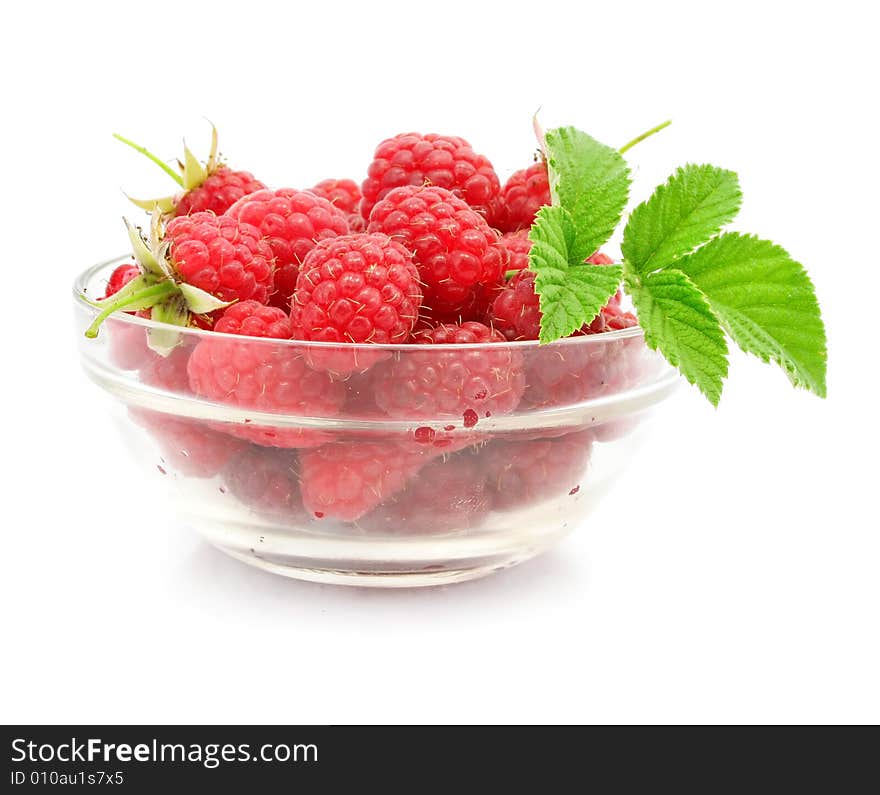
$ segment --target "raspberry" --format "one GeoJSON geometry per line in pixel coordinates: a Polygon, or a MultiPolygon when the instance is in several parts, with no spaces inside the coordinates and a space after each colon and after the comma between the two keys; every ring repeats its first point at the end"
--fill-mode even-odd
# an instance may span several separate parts
{"type": "Polygon", "coordinates": [[[435,459],[412,477],[402,492],[388,499],[364,517],[358,524],[371,532],[390,534],[427,534],[469,529],[477,527],[491,509],[493,496],[488,486],[487,475],[476,458],[467,452],[448,457],[435,459]]]}
{"type": "Polygon", "coordinates": [[[106,322],[108,338],[108,355],[111,362],[117,367],[124,370],[137,370],[151,359],[154,354],[147,345],[146,328],[111,317],[106,322]]]}
{"type": "Polygon", "coordinates": [[[522,230],[518,232],[503,234],[498,243],[507,251],[507,261],[505,267],[505,271],[520,270],[528,269],[529,261],[529,254],[532,244],[528,237],[528,230],[522,230]]]}
{"type": "Polygon", "coordinates": [[[362,197],[361,188],[351,179],[328,179],[320,182],[309,190],[313,193],[326,199],[339,209],[347,214],[357,213],[362,197]]]}
{"type": "Polygon", "coordinates": [[[355,521],[385,500],[400,492],[427,460],[424,454],[393,442],[376,443],[358,441],[350,443],[329,444],[301,454],[301,486],[303,502],[308,512],[319,518],[333,518],[345,521],[355,521]]]}
{"type": "Polygon", "coordinates": [[[224,310],[222,315],[214,325],[214,331],[223,333],[281,339],[290,339],[292,335],[289,317],[284,311],[275,307],[266,306],[256,301],[251,300],[234,304],[224,310]]]}
{"type": "MultiPolygon", "coordinates": [[[[306,257],[293,295],[291,315],[295,338],[319,342],[397,344],[407,341],[417,319],[422,297],[411,255],[404,247],[383,234],[360,234],[341,237],[320,242],[306,257]]],[[[386,355],[344,350],[343,346],[335,350],[310,352],[312,362],[317,367],[343,374],[367,368],[386,355]]]]}
{"type": "Polygon", "coordinates": [[[464,418],[467,426],[490,414],[503,414],[512,412],[518,404],[524,388],[524,380],[521,355],[506,345],[486,345],[482,348],[443,349],[435,346],[505,342],[502,334],[476,322],[467,322],[459,326],[444,324],[414,336],[413,342],[433,348],[422,352],[417,349],[402,351],[384,365],[374,382],[376,404],[389,416],[397,418],[424,418],[453,417],[464,418]]]}
{"type": "Polygon", "coordinates": [[[141,366],[139,373],[140,380],[149,385],[170,392],[178,394],[190,394],[187,368],[189,359],[193,349],[193,344],[183,343],[174,348],[167,356],[162,356],[148,349],[149,357],[141,366]]]}
{"type": "Polygon", "coordinates": [[[369,219],[373,206],[393,189],[403,186],[422,186],[427,184],[450,190],[483,216],[493,218],[499,205],[500,184],[493,167],[487,158],[474,152],[469,143],[462,138],[432,134],[405,133],[385,140],[375,150],[374,158],[368,169],[368,176],[362,185],[363,199],[360,212],[365,219],[369,219]]]}
{"type": "Polygon", "coordinates": [[[181,474],[191,477],[209,478],[219,473],[227,463],[244,446],[241,442],[213,430],[201,422],[167,415],[158,412],[130,409],[131,416],[149,432],[159,447],[161,457],[160,468],[164,464],[181,474]]]}
{"type": "Polygon", "coordinates": [[[243,197],[266,188],[264,184],[245,171],[234,171],[222,165],[207,177],[202,184],[184,193],[175,206],[174,216],[182,216],[202,212],[208,212],[220,215],[224,213],[235,203],[243,197]]]}
{"type": "Polygon", "coordinates": [[[491,326],[497,330],[508,340],[535,340],[539,337],[541,314],[539,307],[539,298],[535,292],[534,286],[536,273],[529,270],[521,270],[509,280],[506,287],[499,291],[494,300],[487,319],[491,326]]]}
{"type": "MultiPolygon", "coordinates": [[[[310,369],[300,353],[289,343],[272,344],[269,340],[237,339],[208,336],[200,341],[190,357],[187,369],[190,387],[198,395],[232,406],[266,412],[322,417],[334,416],[342,406],[345,398],[344,385],[331,380],[327,374],[310,369]]],[[[297,428],[282,428],[244,423],[222,425],[222,431],[266,446],[283,447],[307,447],[323,443],[327,436],[319,431],[297,428]]],[[[275,308],[257,308],[251,303],[243,309],[230,306],[225,312],[235,309],[227,320],[226,313],[217,323],[218,329],[228,333],[261,332],[269,336],[274,334],[289,335],[289,327],[284,321],[282,310],[275,308]]]]}
{"type": "Polygon", "coordinates": [[[103,298],[105,299],[115,294],[133,279],[141,275],[140,268],[134,263],[126,263],[116,267],[111,274],[107,284],[103,298]]]}
{"type": "Polygon", "coordinates": [[[462,200],[443,188],[410,186],[392,190],[374,206],[369,221],[368,231],[385,233],[413,252],[425,293],[424,304],[435,320],[477,319],[480,315],[481,288],[490,289],[501,282],[506,257],[495,231],[491,229],[484,219],[462,200]]]}
{"type": "Polygon", "coordinates": [[[498,227],[504,232],[513,232],[530,227],[539,209],[543,206],[551,204],[549,180],[546,163],[542,160],[533,164],[527,168],[514,173],[505,184],[501,192],[502,208],[498,218],[498,227]]]}
{"type": "Polygon", "coordinates": [[[589,461],[592,442],[591,431],[580,431],[552,439],[520,441],[502,441],[490,443],[481,454],[481,459],[489,480],[489,484],[494,494],[494,505],[501,510],[534,504],[565,494],[576,494],[589,461]]]}
{"type": "Polygon", "coordinates": [[[169,251],[172,264],[183,281],[208,292],[224,301],[241,301],[252,299],[265,303],[273,290],[273,255],[270,246],[262,239],[259,229],[231,217],[199,212],[192,215],[175,218],[167,225],[165,239],[170,245],[169,251]]]}
{"type": "Polygon", "coordinates": [[[247,506],[261,513],[289,520],[304,517],[304,512],[300,494],[298,462],[294,451],[269,449],[249,446],[244,452],[229,461],[223,472],[224,481],[230,493],[247,506]]]}
{"type": "MultiPolygon", "coordinates": [[[[145,329],[137,325],[111,319],[108,320],[109,354],[110,360],[118,367],[125,370],[136,370],[149,360],[153,354],[147,346],[145,329]]],[[[111,274],[102,299],[107,299],[114,295],[133,279],[141,275],[140,267],[133,263],[126,263],[116,267],[111,274]]]]}
{"type": "Polygon", "coordinates": [[[170,216],[184,216],[199,212],[210,212],[220,216],[234,203],[245,195],[266,188],[264,184],[245,171],[233,171],[221,162],[218,157],[217,130],[212,128],[212,137],[210,153],[206,164],[202,166],[186,146],[184,156],[178,163],[181,172],[179,176],[159,158],[143,147],[126,138],[118,135],[114,137],[144,155],[172,176],[181,186],[185,186],[185,192],[179,195],[150,200],[132,200],[134,204],[150,212],[157,208],[164,214],[170,216]]]}
{"type": "Polygon", "coordinates": [[[623,310],[620,305],[621,294],[617,293],[601,310],[598,316],[589,324],[582,329],[583,334],[596,334],[634,327],[638,325],[638,319],[631,313],[623,310]]]}
{"type": "Polygon", "coordinates": [[[320,240],[348,234],[349,228],[345,213],[325,198],[312,192],[284,188],[277,190],[261,190],[245,197],[230,208],[226,214],[258,229],[269,245],[275,260],[274,292],[269,299],[273,305],[288,310],[300,268],[305,257],[320,240]]]}
{"type": "MultiPolygon", "coordinates": [[[[490,324],[509,340],[538,340],[540,328],[541,314],[539,307],[539,298],[534,288],[536,274],[529,270],[520,270],[510,280],[504,288],[497,292],[487,318],[490,324]]],[[[577,334],[590,334],[637,325],[637,320],[632,314],[622,312],[619,307],[620,297],[619,292],[591,323],[583,327],[577,334]]],[[[596,253],[586,261],[598,265],[611,264],[613,260],[601,253],[596,253]]],[[[526,240],[530,248],[531,241],[526,240]]]]}
{"type": "Polygon", "coordinates": [[[527,386],[523,396],[523,405],[533,408],[544,408],[570,405],[616,393],[641,379],[643,342],[637,337],[592,342],[584,341],[580,342],[572,341],[560,345],[544,346],[529,351],[526,362],[526,376],[527,386]]]}

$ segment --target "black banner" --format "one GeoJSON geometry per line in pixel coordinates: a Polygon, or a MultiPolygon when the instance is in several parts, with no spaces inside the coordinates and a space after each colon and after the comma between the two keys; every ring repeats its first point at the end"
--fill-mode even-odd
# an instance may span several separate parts
{"type": "Polygon", "coordinates": [[[635,787],[684,786],[712,792],[717,786],[790,789],[797,780],[831,791],[857,791],[863,766],[874,756],[867,732],[849,743],[846,751],[836,757],[814,736],[800,737],[797,745],[770,741],[771,728],[738,730],[738,742],[731,737],[716,737],[712,730],[559,727],[195,726],[7,726],[3,727],[3,769],[0,786],[4,792],[59,791],[151,793],[202,791],[217,786],[239,792],[339,792],[352,786],[369,791],[411,793],[440,787],[453,791],[472,792],[478,782],[493,792],[510,787],[515,791],[568,792],[599,785],[602,791],[631,792],[635,787]],[[759,741],[745,736],[746,731],[766,735],[759,741]]]}

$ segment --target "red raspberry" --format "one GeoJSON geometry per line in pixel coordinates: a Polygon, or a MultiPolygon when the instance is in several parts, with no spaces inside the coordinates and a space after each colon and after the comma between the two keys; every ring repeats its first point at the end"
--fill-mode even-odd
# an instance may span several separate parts
{"type": "Polygon", "coordinates": [[[494,493],[494,505],[501,510],[534,504],[559,496],[577,493],[589,461],[593,435],[588,430],[564,435],[554,439],[519,441],[501,441],[490,443],[481,454],[481,460],[489,479],[489,484],[494,493]]]}
{"type": "MultiPolygon", "coordinates": [[[[109,357],[116,366],[126,370],[137,370],[154,355],[146,343],[146,330],[140,326],[111,318],[107,321],[109,341],[109,357]]],[[[140,267],[133,263],[126,263],[116,267],[111,274],[106,287],[103,299],[107,299],[116,293],[132,280],[141,275],[140,267]]]]}
{"type": "Polygon", "coordinates": [[[410,186],[392,190],[373,207],[368,228],[372,232],[384,232],[413,252],[425,293],[424,305],[435,320],[476,319],[480,314],[478,305],[482,288],[491,289],[501,281],[506,258],[495,231],[490,228],[483,217],[449,191],[442,188],[410,186]]]}
{"type": "Polygon", "coordinates": [[[213,326],[216,332],[249,336],[282,339],[290,339],[292,334],[289,316],[282,310],[275,307],[266,306],[256,301],[251,300],[234,304],[224,310],[222,315],[213,326]]]}
{"type": "Polygon", "coordinates": [[[248,446],[243,453],[230,460],[223,473],[224,481],[230,493],[247,506],[259,512],[287,520],[305,518],[300,494],[298,461],[295,452],[288,450],[279,450],[248,446]]]}
{"type": "Polygon", "coordinates": [[[183,194],[177,202],[174,211],[174,216],[182,216],[200,212],[209,212],[220,216],[243,197],[267,187],[247,171],[234,171],[225,166],[220,166],[199,185],[183,194]]]}
{"type": "Polygon", "coordinates": [[[362,186],[363,198],[360,214],[368,220],[374,205],[392,190],[402,186],[423,186],[427,184],[450,190],[485,217],[493,218],[499,205],[500,184],[493,167],[487,158],[474,152],[469,143],[462,138],[432,134],[405,133],[383,141],[377,148],[368,170],[368,176],[362,186]]]}
{"type": "Polygon", "coordinates": [[[208,292],[224,301],[241,301],[252,299],[265,303],[273,290],[273,255],[270,246],[262,239],[259,229],[228,216],[216,216],[212,213],[200,212],[192,215],[173,219],[166,228],[165,240],[170,243],[169,253],[172,265],[183,281],[208,292]]]}
{"type": "Polygon", "coordinates": [[[502,209],[499,215],[498,227],[504,232],[514,232],[531,226],[539,209],[543,206],[551,204],[551,198],[548,173],[546,164],[543,160],[533,164],[527,168],[514,173],[505,184],[501,192],[502,209]]]}
{"type": "Polygon", "coordinates": [[[326,199],[346,214],[350,233],[360,233],[366,231],[366,222],[359,210],[362,195],[359,187],[354,181],[347,179],[336,180],[328,178],[309,190],[326,199]]]}
{"type": "Polygon", "coordinates": [[[535,292],[534,286],[536,273],[529,270],[521,270],[509,280],[506,287],[499,291],[494,300],[487,319],[490,325],[497,330],[508,340],[535,340],[539,337],[541,314],[539,307],[539,298],[535,292]]]}
{"type": "MultiPolygon", "coordinates": [[[[397,344],[407,340],[417,320],[422,298],[416,271],[409,251],[383,234],[362,234],[341,237],[320,242],[306,257],[293,295],[291,315],[295,338],[319,342],[397,344]]],[[[385,355],[345,350],[344,345],[335,350],[310,352],[315,367],[341,373],[366,369],[385,355]]]]}
{"type": "Polygon", "coordinates": [[[149,357],[140,367],[139,376],[141,381],[153,387],[177,394],[189,394],[190,390],[187,369],[189,359],[194,347],[192,343],[181,343],[166,356],[162,356],[148,349],[149,357]]]}
{"type": "Polygon", "coordinates": [[[444,348],[435,346],[505,342],[502,334],[476,322],[467,322],[459,326],[443,324],[430,331],[421,332],[414,336],[413,342],[433,347],[423,352],[415,349],[400,352],[382,368],[374,380],[375,403],[392,418],[427,418],[450,417],[464,418],[466,426],[492,414],[504,414],[512,412],[518,404],[524,388],[521,354],[505,345],[486,345],[481,348],[444,348]]]}
{"type": "Polygon", "coordinates": [[[301,454],[301,485],[303,502],[308,512],[320,519],[333,518],[345,521],[355,521],[379,504],[402,490],[408,481],[427,461],[423,453],[393,442],[357,442],[328,444],[301,454]]]}
{"type": "MultiPolygon", "coordinates": [[[[539,307],[539,298],[534,289],[536,273],[529,270],[521,270],[512,277],[504,288],[497,292],[487,318],[490,324],[509,340],[538,340],[540,328],[541,314],[539,307]]],[[[618,293],[591,323],[583,327],[578,333],[589,334],[636,325],[637,321],[633,315],[621,312],[619,308],[620,294],[618,293]]],[[[587,262],[598,265],[611,264],[612,260],[601,252],[590,257],[587,262]]],[[[530,248],[531,241],[526,240],[530,248]]]]}
{"type": "Polygon", "coordinates": [[[219,473],[233,456],[243,448],[243,443],[213,430],[200,421],[186,419],[151,411],[131,409],[130,413],[137,422],[147,429],[159,447],[161,458],[159,465],[164,474],[166,466],[179,473],[190,477],[209,478],[219,473]]]}
{"type": "MultiPolygon", "coordinates": [[[[246,339],[241,340],[207,336],[200,341],[191,355],[187,368],[190,386],[196,394],[232,406],[264,412],[320,417],[335,416],[344,403],[345,392],[343,384],[331,380],[327,374],[310,369],[299,351],[292,344],[246,339]]],[[[245,424],[223,424],[224,432],[267,446],[282,447],[307,447],[326,442],[326,435],[314,430],[245,424]]],[[[251,301],[249,306],[232,313],[227,321],[225,314],[217,323],[218,330],[230,333],[241,333],[289,336],[289,327],[284,321],[282,309],[264,307],[256,309],[251,301]]]]}
{"type": "Polygon", "coordinates": [[[267,187],[248,172],[231,170],[219,160],[217,133],[213,127],[210,153],[206,164],[202,165],[185,146],[184,157],[178,161],[181,173],[177,178],[162,161],[143,147],[119,135],[114,137],[147,157],[172,175],[180,185],[186,186],[186,191],[179,195],[150,200],[131,200],[138,206],[150,212],[157,208],[166,215],[181,216],[201,212],[209,212],[220,215],[243,196],[267,187]]]}
{"type": "Polygon", "coordinates": [[[325,179],[308,190],[328,200],[336,207],[347,214],[358,212],[362,194],[360,188],[352,179],[325,179]]]}
{"type": "Polygon", "coordinates": [[[248,195],[231,207],[226,214],[259,229],[271,249],[275,259],[274,292],[270,298],[272,305],[288,310],[301,264],[308,253],[321,240],[347,234],[349,230],[345,212],[335,207],[325,198],[312,192],[283,188],[278,190],[262,190],[248,195]]]}
{"type": "Polygon", "coordinates": [[[642,379],[644,345],[640,337],[599,340],[604,335],[591,335],[595,342],[571,340],[559,345],[541,346],[529,351],[526,360],[526,377],[527,385],[523,398],[523,405],[534,408],[542,408],[572,405],[583,401],[616,394],[629,385],[642,379]]]}
{"type": "Polygon", "coordinates": [[[103,298],[105,299],[115,294],[133,279],[141,275],[140,268],[134,263],[126,263],[116,267],[111,274],[105,290],[103,298]]]}
{"type": "Polygon", "coordinates": [[[515,270],[519,271],[528,268],[529,262],[529,254],[532,244],[528,237],[528,230],[522,230],[518,232],[503,234],[498,243],[507,251],[507,261],[505,267],[506,272],[515,270]]]}
{"type": "Polygon", "coordinates": [[[492,508],[492,495],[488,486],[486,473],[474,456],[467,452],[452,456],[435,459],[411,478],[403,491],[387,500],[364,517],[359,524],[370,532],[390,534],[423,534],[465,530],[478,526],[492,508]]]}

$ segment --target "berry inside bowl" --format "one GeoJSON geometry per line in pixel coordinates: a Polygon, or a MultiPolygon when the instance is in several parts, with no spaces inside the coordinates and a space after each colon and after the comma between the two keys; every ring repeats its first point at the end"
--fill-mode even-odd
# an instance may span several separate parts
{"type": "Polygon", "coordinates": [[[101,296],[118,259],[86,270],[74,284],[76,328],[82,364],[90,377],[113,396],[121,427],[135,456],[166,485],[182,519],[225,553],[252,565],[287,576],[324,582],[373,586],[437,585],[478,577],[529,559],[581,523],[614,483],[636,448],[648,412],[673,390],[679,378],[660,356],[647,348],[640,328],[563,339],[549,345],[527,342],[437,345],[352,345],[260,338],[169,326],[130,314],[113,312],[94,341],[83,336],[100,312],[83,298],[101,296]],[[170,353],[160,357],[147,342],[160,336],[170,353]]]}

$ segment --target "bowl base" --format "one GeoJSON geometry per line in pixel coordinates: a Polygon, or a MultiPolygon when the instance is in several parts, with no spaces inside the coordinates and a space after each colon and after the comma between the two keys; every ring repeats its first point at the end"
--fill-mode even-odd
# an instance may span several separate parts
{"type": "Polygon", "coordinates": [[[357,568],[355,563],[351,568],[306,566],[280,562],[218,545],[211,545],[233,558],[254,567],[289,578],[326,584],[361,587],[388,588],[437,587],[480,578],[509,568],[532,558],[543,551],[544,547],[531,549],[505,559],[488,561],[484,558],[473,561],[473,566],[462,560],[450,561],[448,566],[443,564],[411,569],[399,566],[391,570],[357,568]]]}

